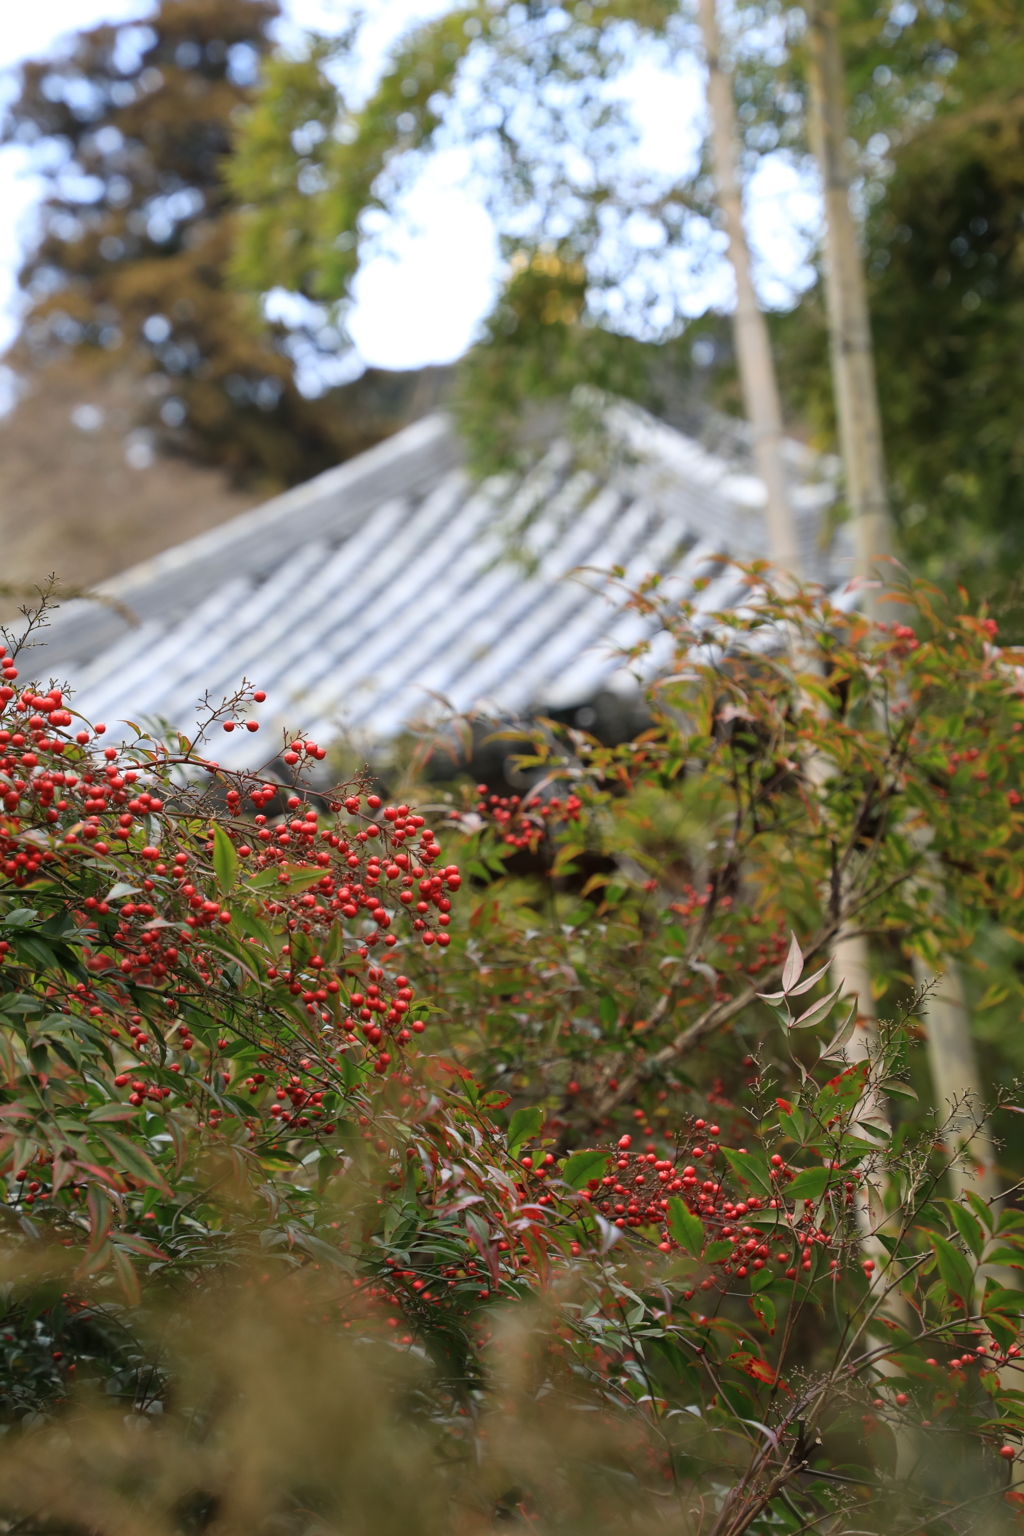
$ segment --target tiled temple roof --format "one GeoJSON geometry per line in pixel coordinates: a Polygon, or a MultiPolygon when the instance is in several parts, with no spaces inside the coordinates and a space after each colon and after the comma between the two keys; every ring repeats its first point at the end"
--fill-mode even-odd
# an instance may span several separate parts
{"type": "MultiPolygon", "coordinates": [[[[231,694],[245,676],[269,694],[260,719],[302,729],[325,741],[346,730],[368,740],[393,736],[437,694],[461,711],[483,704],[502,714],[568,707],[625,684],[616,650],[644,638],[644,620],[622,609],[600,573],[620,566],[627,587],[655,570],[674,578],[673,589],[685,593],[699,576],[713,578],[698,600],[707,609],[728,607],[742,589],[713,557],[752,558],[765,555],[762,484],[740,467],[632,407],[616,404],[606,411],[605,451],[594,457],[557,438],[525,473],[475,484],[463,466],[459,440],[445,415],[431,415],[354,459],[106,582],[98,589],[113,605],[77,600],[58,611],[31,671],[72,682],[75,707],[94,720],[157,718],[188,731],[199,696],[231,694]]],[[[831,585],[844,574],[823,558],[818,531],[834,490],[807,451],[792,443],[789,455],[806,568],[831,585]]],[[[225,762],[267,742],[242,733],[217,745],[225,762]]]]}

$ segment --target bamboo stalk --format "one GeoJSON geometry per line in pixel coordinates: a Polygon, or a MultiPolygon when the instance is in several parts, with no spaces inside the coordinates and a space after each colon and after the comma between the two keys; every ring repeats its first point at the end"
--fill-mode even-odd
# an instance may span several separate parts
{"type": "Polygon", "coordinates": [[[984,1098],[958,964],[946,958],[937,977],[920,957],[914,956],[915,980],[919,988],[930,987],[922,1009],[922,1017],[925,1024],[933,1085],[940,1113],[944,1106],[949,1117],[943,1135],[950,1161],[949,1178],[955,1196],[959,1197],[970,1188],[986,1199],[995,1199],[999,1193],[994,1145],[984,1119],[984,1098]]]}
{"type": "Polygon", "coordinates": [[[714,0],[699,0],[699,15],[708,72],[707,97],[711,128],[711,142],[718,202],[726,228],[729,257],[735,276],[734,336],[745,410],[753,432],[755,461],[767,495],[766,509],[770,558],[786,573],[799,581],[803,573],[796,522],[789,493],[783,451],[784,437],[781,404],[767,325],[753,286],[750,253],[745,231],[738,163],[736,116],[731,77],[723,65],[721,43],[714,0]]]}
{"type": "MultiPolygon", "coordinates": [[[[885,566],[893,541],[867,293],[860,250],[850,200],[850,162],[847,147],[846,90],[837,14],[827,0],[808,0],[806,60],[809,92],[809,132],[822,181],[825,211],[825,287],[832,372],[841,450],[855,535],[858,576],[865,580],[864,607],[869,614],[879,617],[879,599],[890,584],[885,566]]],[[[970,1026],[955,963],[944,960],[939,994],[928,1005],[928,1040],[931,1075],[937,1102],[958,1103],[966,1090],[978,1113],[982,1105],[970,1026]]],[[[974,1145],[984,1147],[974,1188],[995,1190],[991,1143],[986,1132],[979,1132],[974,1145]]],[[[958,1195],[966,1185],[958,1164],[950,1173],[958,1195]]]]}
{"type": "MultiPolygon", "coordinates": [[[[825,286],[829,339],[840,443],[855,538],[857,573],[863,579],[879,580],[879,562],[891,554],[893,541],[867,294],[858,239],[850,203],[850,170],[847,139],[845,80],[836,12],[821,0],[808,0],[806,61],[809,92],[809,131],[822,182],[825,208],[825,286]]],[[[864,593],[868,612],[877,610],[874,587],[864,593]]]]}

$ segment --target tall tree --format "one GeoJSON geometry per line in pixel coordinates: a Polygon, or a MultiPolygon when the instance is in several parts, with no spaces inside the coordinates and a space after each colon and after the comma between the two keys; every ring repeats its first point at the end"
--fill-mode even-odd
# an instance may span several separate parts
{"type": "MultiPolygon", "coordinates": [[[[1017,636],[1024,618],[1018,577],[1022,536],[1018,510],[1024,454],[1016,398],[1016,361],[1024,344],[1024,291],[1017,219],[1024,180],[1024,129],[1018,88],[1024,61],[1024,17],[1016,0],[983,0],[971,6],[944,4],[880,11],[861,0],[843,0],[831,7],[842,35],[850,106],[843,134],[863,196],[862,240],[888,469],[887,489],[901,550],[914,570],[946,583],[958,580],[999,606],[1001,626],[1017,636]]],[[[773,321],[784,397],[824,444],[835,437],[823,295],[816,284],[792,312],[773,321]]],[[[750,131],[766,133],[778,119],[778,98],[801,102],[807,83],[799,48],[781,72],[748,70],[751,98],[759,107],[750,131]]]]}
{"type": "Polygon", "coordinates": [[[676,51],[686,43],[675,0],[613,0],[598,7],[473,2],[411,30],[394,46],[370,100],[355,105],[328,65],[333,44],[314,37],[303,56],[276,56],[269,62],[258,98],[240,126],[230,181],[243,208],[233,272],[240,290],[254,295],[279,284],[312,301],[345,307],[380,213],[393,210],[405,186],[445,130],[461,135],[487,162],[482,184],[510,262],[510,283],[485,324],[485,348],[472,359],[462,394],[463,419],[472,424],[475,450],[499,462],[513,450],[531,389],[548,398],[580,381],[621,388],[648,398],[660,391],[637,339],[662,339],[683,317],[680,308],[645,326],[644,254],[627,231],[628,220],[643,217],[662,245],[679,244],[693,214],[712,210],[706,186],[697,194],[687,177],[637,178],[622,158],[631,130],[613,89],[646,43],[676,51]],[[617,320],[604,298],[626,278],[634,279],[628,324],[617,320]],[[492,408],[489,426],[482,386],[492,408]]]}
{"type": "Polygon", "coordinates": [[[68,53],[24,65],[20,92],[7,111],[5,139],[48,150],[40,160],[50,184],[40,214],[40,235],[19,276],[30,303],[15,350],[15,360],[36,365],[69,351],[96,367],[131,367],[145,376],[141,413],[152,419],[171,447],[225,466],[236,475],[282,483],[305,477],[341,456],[323,405],[303,399],[282,336],[248,324],[242,302],[225,284],[235,202],[222,174],[237,114],[251,97],[262,61],[271,47],[268,28],[278,13],[277,0],[164,0],[144,23],[99,26],[78,35],[68,53]]]}
{"type": "Polygon", "coordinates": [[[749,247],[744,226],[741,185],[738,172],[736,114],[731,77],[724,66],[715,0],[699,0],[699,15],[708,72],[707,94],[717,195],[727,233],[729,257],[735,277],[736,299],[733,319],[736,355],[747,416],[753,432],[755,463],[765,487],[769,550],[773,561],[792,576],[800,577],[802,562],[784,463],[782,411],[768,328],[754,288],[749,247]]]}
{"type": "MultiPolygon", "coordinates": [[[[868,581],[864,596],[868,608],[884,617],[885,588],[892,585],[883,562],[893,547],[870,317],[858,236],[851,205],[845,77],[838,17],[826,0],[812,0],[807,11],[806,59],[809,90],[809,127],[824,192],[825,283],[833,390],[847,487],[856,540],[858,575],[868,581]]],[[[996,1192],[990,1136],[985,1131],[979,1139],[973,1119],[983,1101],[970,1021],[956,962],[945,956],[938,961],[939,976],[932,982],[918,956],[914,968],[918,985],[933,986],[925,1010],[933,1087],[939,1104],[956,1105],[953,1145],[971,1139],[976,1152],[983,1142],[979,1160],[979,1187],[992,1194],[996,1192]]],[[[850,938],[844,942],[862,947],[851,972],[861,978],[855,989],[865,1005],[873,1006],[865,941],[850,938]]],[[[842,967],[842,945],[837,947],[837,966],[842,967]]]]}
{"type": "MultiPolygon", "coordinates": [[[[850,171],[848,163],[845,84],[836,13],[826,2],[814,0],[808,6],[806,56],[809,91],[809,131],[822,182],[825,212],[824,228],[825,286],[833,386],[847,490],[856,541],[858,573],[862,578],[880,578],[879,560],[890,554],[892,546],[886,477],[870,321],[857,232],[850,203],[850,171]]],[[[867,588],[866,601],[871,601],[872,587],[867,588]]]]}

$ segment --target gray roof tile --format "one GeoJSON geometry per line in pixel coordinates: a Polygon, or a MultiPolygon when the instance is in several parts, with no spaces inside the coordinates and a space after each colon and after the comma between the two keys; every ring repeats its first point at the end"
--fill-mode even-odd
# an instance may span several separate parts
{"type": "MultiPolygon", "coordinates": [[[[501,712],[570,707],[606,688],[628,687],[620,652],[646,638],[648,621],[622,608],[623,592],[656,569],[684,596],[720,553],[750,559],[764,554],[763,488],[750,473],[631,407],[616,403],[605,413],[610,449],[592,461],[561,439],[552,443],[528,473],[474,484],[462,467],[459,441],[444,415],[428,417],[363,455],[103,584],[98,593],[138,616],[133,628],[115,607],[77,600],[58,612],[32,670],[69,680],[76,688],[75,706],[114,732],[119,719],[161,718],[188,731],[198,697],[231,694],[246,677],[270,696],[259,714],[263,724],[305,729],[324,741],[346,729],[376,740],[392,735],[440,694],[462,711],[487,702],[501,712]],[[620,583],[608,583],[615,566],[626,572],[620,583]]],[[[814,575],[833,584],[842,575],[825,562],[819,546],[822,510],[833,497],[833,487],[811,456],[794,443],[790,451],[802,546],[814,575]]],[[[265,735],[237,734],[216,744],[223,761],[255,759],[273,747],[265,735]]],[[[699,598],[702,608],[727,606],[742,596],[734,575],[723,572],[699,598]]],[[[645,666],[659,666],[657,645],[645,666]]]]}

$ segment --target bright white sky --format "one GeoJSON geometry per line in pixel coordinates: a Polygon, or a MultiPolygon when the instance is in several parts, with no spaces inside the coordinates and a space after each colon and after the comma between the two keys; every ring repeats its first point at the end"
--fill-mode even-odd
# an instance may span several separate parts
{"type": "MultiPolygon", "coordinates": [[[[454,360],[465,350],[493,299],[501,271],[492,223],[467,177],[465,155],[452,149],[437,156],[406,198],[401,217],[384,233],[379,254],[365,264],[359,276],[348,327],[364,361],[379,367],[406,368],[454,360]]],[[[808,282],[807,256],[818,220],[818,200],[813,189],[786,160],[769,157],[750,190],[750,219],[763,296],[769,303],[784,304],[788,293],[808,282]]],[[[647,64],[636,70],[629,91],[641,136],[640,155],[651,168],[683,174],[692,163],[702,118],[701,83],[696,69],[672,76],[647,64]]],[[[11,69],[22,59],[43,55],[65,34],[100,22],[143,18],[152,8],[148,0],[38,0],[34,6],[7,5],[0,34],[0,89],[11,90],[11,69]]],[[[7,146],[0,157],[0,349],[12,339],[17,319],[16,271],[21,248],[29,237],[40,186],[23,151],[7,146]]],[[[446,10],[448,0],[365,0],[364,75],[368,87],[387,47],[409,24],[446,10]]],[[[310,27],[334,32],[352,9],[351,0],[284,0],[284,32],[310,27]]],[[[732,280],[725,263],[688,296],[687,308],[697,313],[709,304],[728,306],[732,280]]]]}

